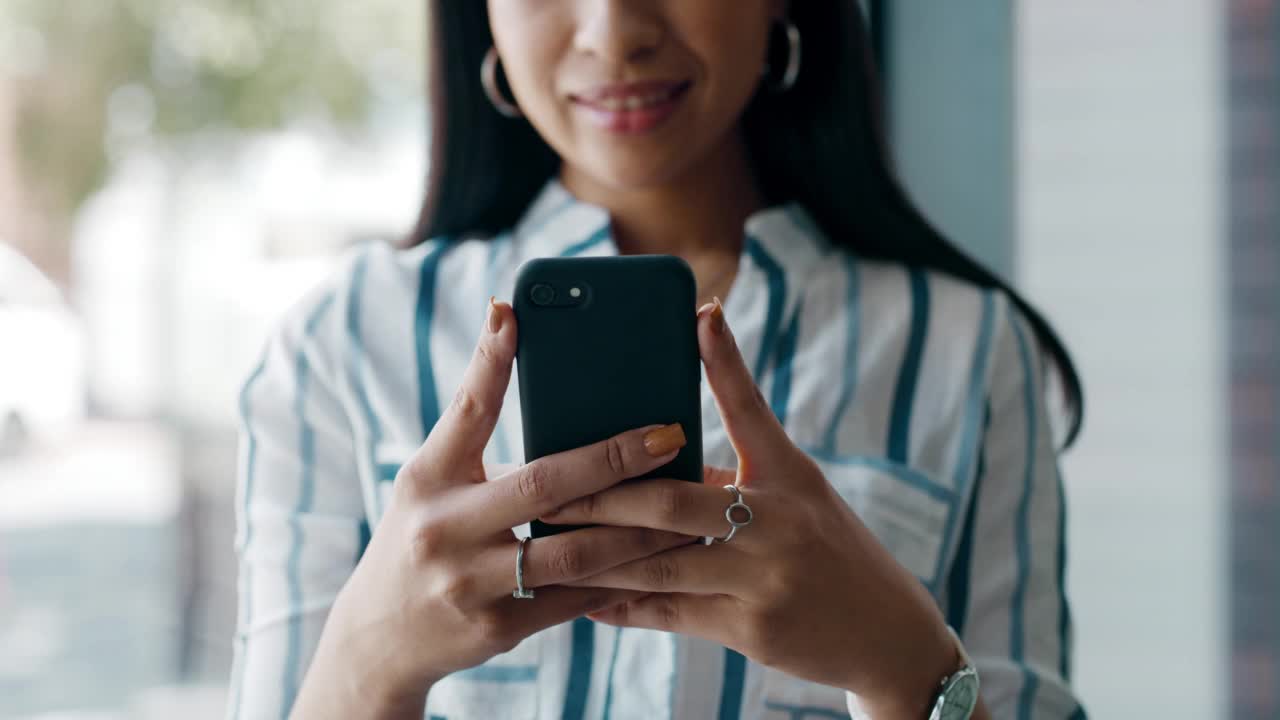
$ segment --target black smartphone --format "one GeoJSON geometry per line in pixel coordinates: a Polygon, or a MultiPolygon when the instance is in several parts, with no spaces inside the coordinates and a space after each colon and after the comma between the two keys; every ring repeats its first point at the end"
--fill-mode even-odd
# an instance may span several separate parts
{"type": "MultiPolygon", "coordinates": [[[[625,256],[601,258],[550,258],[527,261],[518,272],[513,303],[518,329],[517,367],[526,462],[607,439],[622,432],[654,424],[681,423],[688,442],[671,462],[637,479],[660,477],[701,482],[703,467],[701,419],[701,374],[696,325],[696,282],[686,262],[674,256],[625,256]]],[[[531,536],[541,537],[582,527],[532,522],[531,536]]]]}

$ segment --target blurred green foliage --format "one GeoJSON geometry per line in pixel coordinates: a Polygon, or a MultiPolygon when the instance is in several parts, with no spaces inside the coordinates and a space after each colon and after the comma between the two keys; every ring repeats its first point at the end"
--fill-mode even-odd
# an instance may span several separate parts
{"type": "Polygon", "coordinates": [[[107,0],[4,0],[0,5],[0,74],[7,76],[17,113],[19,177],[55,225],[67,223],[77,207],[104,182],[114,158],[132,143],[281,127],[300,119],[325,122],[337,128],[358,127],[381,96],[415,97],[421,75],[420,4],[396,0],[107,0]]]}

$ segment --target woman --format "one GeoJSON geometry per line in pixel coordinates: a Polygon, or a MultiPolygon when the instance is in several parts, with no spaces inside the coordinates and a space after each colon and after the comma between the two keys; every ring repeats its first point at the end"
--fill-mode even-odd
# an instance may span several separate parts
{"type": "Polygon", "coordinates": [[[1045,322],[1014,293],[947,243],[914,210],[887,170],[864,27],[855,2],[588,0],[433,1],[433,160],[416,248],[364,250],[288,319],[243,390],[244,444],[240,497],[241,608],[231,713],[236,717],[641,718],[1083,717],[1067,685],[1070,621],[1063,589],[1063,503],[1041,380],[1056,366],[1079,426],[1080,388],[1069,358],[1045,322]],[[688,260],[699,283],[698,333],[707,380],[704,407],[706,483],[621,482],[667,462],[686,439],[680,427],[640,428],[601,443],[503,471],[493,467],[520,457],[519,409],[509,381],[518,329],[506,296],[518,265],[534,256],[669,252],[688,260]],[[536,518],[596,526],[521,545],[512,530],[536,518]],[[727,536],[726,507],[738,497],[755,512],[728,542],[701,544],[692,538],[727,536]]]}

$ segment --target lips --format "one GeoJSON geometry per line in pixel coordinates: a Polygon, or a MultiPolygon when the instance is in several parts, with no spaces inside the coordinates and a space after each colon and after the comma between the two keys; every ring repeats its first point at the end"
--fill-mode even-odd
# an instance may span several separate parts
{"type": "Polygon", "coordinates": [[[675,112],[691,86],[691,82],[650,81],[597,87],[588,92],[571,95],[570,100],[595,124],[609,131],[624,133],[641,133],[655,129],[675,112]]]}

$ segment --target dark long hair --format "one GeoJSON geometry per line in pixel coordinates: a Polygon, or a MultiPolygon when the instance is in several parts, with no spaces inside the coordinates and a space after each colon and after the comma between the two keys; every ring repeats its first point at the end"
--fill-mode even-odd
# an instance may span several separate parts
{"type": "MultiPolygon", "coordinates": [[[[914,206],[892,171],[870,34],[856,0],[791,3],[790,17],[803,36],[804,66],[822,69],[800,73],[797,84],[783,96],[762,89],[746,108],[743,124],[752,163],[767,203],[797,202],[809,212],[832,242],[849,247],[856,255],[940,271],[982,287],[1003,290],[1026,317],[1042,347],[1060,373],[1071,418],[1067,446],[1078,436],[1084,412],[1081,381],[1065,346],[1041,314],[998,277],[951,244],[914,206]]],[[[492,108],[479,83],[479,67],[492,42],[485,1],[477,0],[431,0],[429,12],[429,93],[431,133],[428,190],[411,244],[439,236],[500,232],[514,225],[559,166],[561,161],[527,121],[505,119],[492,108]]],[[[770,64],[777,68],[786,62],[780,58],[770,64]]]]}

